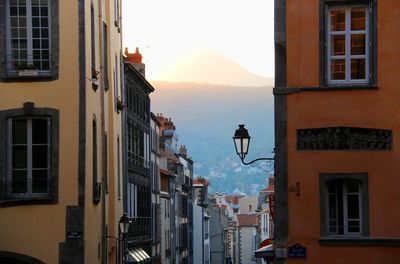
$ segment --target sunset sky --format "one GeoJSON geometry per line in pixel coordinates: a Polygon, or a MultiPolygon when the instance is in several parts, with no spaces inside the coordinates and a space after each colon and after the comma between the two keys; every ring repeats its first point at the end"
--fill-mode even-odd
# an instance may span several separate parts
{"type": "Polygon", "coordinates": [[[192,54],[204,49],[213,50],[233,60],[247,70],[265,77],[270,77],[274,76],[273,64],[274,60],[273,49],[273,0],[251,0],[247,1],[231,0],[131,0],[124,0],[123,5],[123,43],[132,51],[138,46],[146,64],[146,75],[149,80],[169,80],[168,72],[170,68],[192,54]]]}

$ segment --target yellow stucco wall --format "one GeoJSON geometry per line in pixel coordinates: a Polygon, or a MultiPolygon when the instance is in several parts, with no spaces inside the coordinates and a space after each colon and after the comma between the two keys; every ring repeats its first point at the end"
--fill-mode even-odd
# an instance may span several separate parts
{"type": "Polygon", "coordinates": [[[19,206],[0,208],[0,250],[15,252],[34,257],[47,263],[58,263],[58,251],[59,243],[65,240],[66,205],[77,205],[78,149],[79,80],[78,53],[78,28],[70,25],[78,25],[77,1],[59,1],[60,19],[59,23],[60,35],[60,50],[59,79],[54,81],[0,83],[0,109],[6,109],[21,108],[24,102],[34,102],[36,107],[51,107],[59,110],[60,117],[59,160],[59,168],[58,179],[59,183],[58,196],[58,204],[50,205],[41,205],[19,206]]]}

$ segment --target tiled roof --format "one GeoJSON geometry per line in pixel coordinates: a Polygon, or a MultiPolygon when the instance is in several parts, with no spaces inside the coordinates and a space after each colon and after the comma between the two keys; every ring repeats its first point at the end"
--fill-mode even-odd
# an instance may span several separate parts
{"type": "Polygon", "coordinates": [[[238,225],[241,226],[245,226],[254,227],[252,226],[256,225],[257,219],[257,215],[255,214],[238,214],[237,217],[238,221],[238,225]]]}

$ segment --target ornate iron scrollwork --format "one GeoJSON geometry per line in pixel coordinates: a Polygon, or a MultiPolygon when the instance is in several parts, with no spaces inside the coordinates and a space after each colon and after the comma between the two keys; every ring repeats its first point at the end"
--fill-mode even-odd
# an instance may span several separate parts
{"type": "Polygon", "coordinates": [[[350,127],[331,127],[327,128],[322,128],[300,129],[297,130],[297,149],[300,150],[390,150],[392,146],[392,131],[383,129],[358,128],[350,127]]]}

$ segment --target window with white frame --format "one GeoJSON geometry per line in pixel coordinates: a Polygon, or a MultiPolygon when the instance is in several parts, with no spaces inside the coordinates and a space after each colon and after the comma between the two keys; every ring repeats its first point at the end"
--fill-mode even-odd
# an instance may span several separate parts
{"type": "Polygon", "coordinates": [[[333,173],[331,174],[322,174],[320,180],[321,214],[321,236],[368,236],[369,223],[368,214],[368,175],[365,173],[333,173]]]}
{"type": "Polygon", "coordinates": [[[327,183],[328,187],[328,226],[329,234],[334,235],[342,235],[361,234],[361,213],[362,201],[360,198],[360,182],[353,180],[334,180],[327,183]]]}
{"type": "Polygon", "coordinates": [[[327,50],[327,74],[328,84],[368,84],[371,78],[370,61],[370,56],[371,50],[370,43],[370,17],[368,5],[358,5],[356,6],[333,6],[328,8],[327,13],[327,32],[326,36],[327,50]]]}
{"type": "Polygon", "coordinates": [[[50,42],[50,0],[6,0],[6,44],[7,70],[10,71],[33,69],[43,72],[50,72],[51,47],[50,42]]]}
{"type": "Polygon", "coordinates": [[[12,118],[8,119],[8,128],[9,134],[8,143],[8,184],[7,188],[10,197],[46,196],[49,194],[50,176],[50,118],[32,117],[27,118],[12,118]]]}

